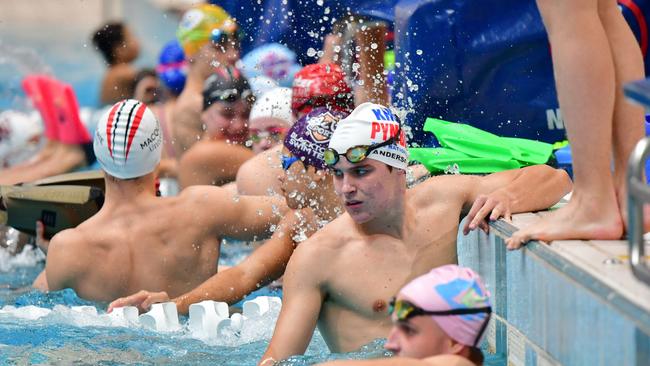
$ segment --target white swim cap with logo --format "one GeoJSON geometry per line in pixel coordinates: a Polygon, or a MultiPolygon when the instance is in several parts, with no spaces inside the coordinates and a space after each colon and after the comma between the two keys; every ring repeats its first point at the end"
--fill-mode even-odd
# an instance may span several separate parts
{"type": "Polygon", "coordinates": [[[286,121],[288,125],[293,123],[293,118],[291,108],[292,89],[284,87],[276,87],[264,93],[256,99],[250,111],[249,120],[267,117],[280,119],[286,121]]]}
{"type": "Polygon", "coordinates": [[[158,120],[145,104],[137,100],[129,99],[118,102],[112,106],[102,117],[98,123],[94,139],[94,150],[96,157],[104,171],[112,176],[122,179],[129,179],[143,176],[154,171],[161,159],[162,145],[162,134],[158,120]]]}
{"type": "MultiPolygon", "coordinates": [[[[340,121],[330,140],[329,147],[343,155],[349,148],[357,146],[370,146],[384,142],[396,135],[400,130],[400,136],[396,138],[395,143],[372,150],[367,158],[379,161],[393,167],[405,170],[408,164],[408,152],[406,145],[404,131],[400,129],[400,125],[398,120],[390,109],[381,105],[367,102],[356,107],[350,115],[340,121]]],[[[342,155],[341,159],[345,159],[342,155]]]]}

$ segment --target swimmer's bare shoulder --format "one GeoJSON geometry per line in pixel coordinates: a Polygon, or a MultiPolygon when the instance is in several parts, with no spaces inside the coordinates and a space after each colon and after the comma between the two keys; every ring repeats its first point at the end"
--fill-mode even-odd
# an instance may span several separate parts
{"type": "Polygon", "coordinates": [[[449,203],[452,200],[457,203],[462,203],[467,194],[473,186],[478,185],[481,178],[477,176],[463,175],[446,175],[434,176],[408,190],[408,195],[413,202],[418,206],[427,206],[434,202],[445,202],[449,203]]]}
{"type": "Polygon", "coordinates": [[[53,291],[75,286],[75,280],[81,278],[88,269],[88,254],[84,247],[87,240],[83,230],[77,229],[67,229],[56,234],[50,242],[47,257],[45,270],[49,289],[53,291]]]}

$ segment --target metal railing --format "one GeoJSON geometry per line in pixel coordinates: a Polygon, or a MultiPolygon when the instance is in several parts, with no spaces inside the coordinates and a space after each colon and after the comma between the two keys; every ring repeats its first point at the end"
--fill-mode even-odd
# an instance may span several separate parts
{"type": "Polygon", "coordinates": [[[650,186],[647,185],[644,177],[645,163],[647,158],[650,153],[650,138],[646,137],[639,141],[629,158],[627,178],[628,194],[628,238],[630,263],[633,272],[636,277],[647,284],[650,284],[650,268],[646,262],[645,256],[644,239],[644,204],[650,204],[650,186]]]}

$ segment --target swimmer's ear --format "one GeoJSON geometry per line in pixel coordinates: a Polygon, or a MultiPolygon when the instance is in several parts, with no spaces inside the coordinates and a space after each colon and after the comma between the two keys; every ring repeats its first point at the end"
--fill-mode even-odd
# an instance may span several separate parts
{"type": "Polygon", "coordinates": [[[449,353],[457,355],[461,354],[461,353],[466,346],[463,344],[458,342],[453,339],[449,338],[448,341],[450,342],[450,346],[449,348],[450,352],[449,353]]]}

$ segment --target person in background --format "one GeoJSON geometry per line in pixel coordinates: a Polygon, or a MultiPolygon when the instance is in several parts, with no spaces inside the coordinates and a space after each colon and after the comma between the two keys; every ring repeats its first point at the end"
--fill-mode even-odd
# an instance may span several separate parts
{"type": "Polygon", "coordinates": [[[174,39],[166,43],[161,50],[159,57],[159,62],[155,69],[159,78],[163,85],[163,96],[160,105],[156,114],[160,123],[163,134],[164,143],[162,159],[158,169],[158,173],[161,181],[161,192],[172,194],[178,191],[179,187],[177,182],[178,172],[176,153],[175,149],[173,145],[174,140],[173,129],[171,124],[172,114],[178,97],[184,88],[188,70],[188,65],[182,48],[178,41],[174,39]]]}
{"type": "Polygon", "coordinates": [[[508,248],[516,249],[529,240],[537,239],[546,241],[576,239],[617,240],[623,236],[627,214],[627,202],[626,179],[628,158],[635,145],[644,136],[644,111],[642,107],[625,101],[622,84],[644,78],[644,67],[640,49],[615,0],[582,0],[568,1],[538,0],[537,4],[549,37],[552,53],[553,67],[559,103],[565,120],[568,138],[571,145],[573,164],[574,191],[567,205],[545,216],[539,221],[515,233],[507,241],[508,248]]]}
{"type": "Polygon", "coordinates": [[[140,48],[139,42],[128,27],[123,22],[111,22],[103,25],[93,33],[92,41],[95,47],[102,55],[108,67],[101,84],[100,95],[100,103],[103,105],[110,105],[120,100],[133,97],[132,90],[134,79],[136,75],[136,70],[131,63],[138,57],[140,48]]]}
{"type": "Polygon", "coordinates": [[[240,53],[238,25],[230,15],[220,7],[215,5],[202,4],[194,7],[184,14],[177,30],[177,36],[184,53],[188,66],[187,78],[183,90],[179,96],[174,108],[171,121],[174,144],[177,159],[181,159],[182,155],[194,144],[203,138],[203,133],[206,127],[201,118],[204,103],[202,93],[205,80],[215,72],[215,68],[222,67],[232,67],[239,58],[240,53]]]}
{"type": "Polygon", "coordinates": [[[178,168],[180,186],[184,188],[193,185],[222,185],[235,180],[237,172],[243,163],[254,156],[253,152],[245,146],[248,135],[248,118],[254,99],[249,85],[244,77],[236,68],[230,67],[216,69],[214,73],[205,81],[203,92],[203,111],[200,118],[205,128],[204,137],[182,156],[178,168]]]}
{"type": "Polygon", "coordinates": [[[244,163],[237,172],[236,183],[236,189],[241,194],[254,195],[280,194],[280,184],[277,178],[282,174],[281,161],[280,157],[284,138],[288,129],[293,123],[293,117],[291,109],[291,89],[279,87],[267,92],[257,99],[252,107],[249,122],[249,140],[255,156],[244,163]]]}
{"type": "Polygon", "coordinates": [[[397,357],[364,361],[337,361],[324,364],[321,366],[361,366],[368,365],[383,366],[398,365],[413,366],[458,365],[479,366],[483,364],[484,357],[479,347],[484,336],[492,311],[490,296],[481,279],[472,269],[453,265],[446,265],[433,269],[428,273],[414,279],[403,287],[389,305],[389,311],[393,324],[384,347],[397,357]]]}

